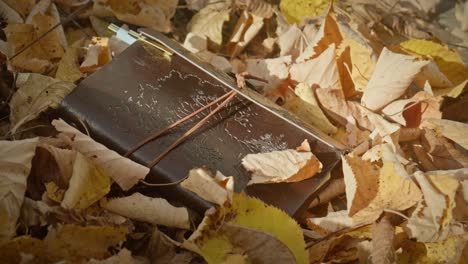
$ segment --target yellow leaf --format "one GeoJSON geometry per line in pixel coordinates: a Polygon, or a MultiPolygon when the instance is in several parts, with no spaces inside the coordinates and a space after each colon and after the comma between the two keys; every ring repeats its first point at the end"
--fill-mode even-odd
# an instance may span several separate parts
{"type": "Polygon", "coordinates": [[[437,96],[446,96],[454,98],[456,98],[458,97],[465,92],[468,86],[468,79],[466,79],[466,80],[455,86],[450,88],[442,89],[438,89],[434,91],[434,95],[437,96]]]}
{"type": "Polygon", "coordinates": [[[29,236],[21,236],[13,239],[5,243],[0,246],[0,262],[6,264],[14,264],[21,263],[22,258],[22,254],[29,254],[34,256],[34,263],[50,263],[45,252],[46,246],[43,241],[33,237],[29,236]]]}
{"type": "Polygon", "coordinates": [[[72,82],[72,83],[82,78],[83,76],[82,72],[79,69],[79,58],[81,53],[81,49],[73,47],[68,47],[65,53],[59,63],[55,78],[65,81],[72,82]]]}
{"type": "Polygon", "coordinates": [[[447,46],[428,40],[416,39],[411,39],[400,44],[400,47],[408,53],[420,56],[426,56],[434,59],[441,72],[445,74],[450,81],[455,85],[457,85],[464,81],[468,78],[468,70],[457,51],[449,49],[447,46]]]}
{"type": "Polygon", "coordinates": [[[72,261],[77,261],[91,258],[102,259],[110,256],[109,247],[116,246],[121,242],[125,241],[128,230],[123,227],[99,226],[86,226],[84,227],[70,224],[68,225],[58,225],[57,227],[50,230],[44,240],[47,247],[46,251],[49,257],[57,261],[61,259],[66,259],[72,261]]]}
{"type": "Polygon", "coordinates": [[[107,171],[108,174],[122,189],[127,190],[137,183],[140,179],[144,179],[149,172],[148,168],[120,155],[101,144],[95,141],[75,128],[69,125],[64,120],[58,119],[60,120],[53,120],[52,125],[60,132],[59,136],[66,142],[76,150],[80,152],[107,171]]]}
{"type": "Polygon", "coordinates": [[[20,213],[20,208],[23,202],[26,189],[27,178],[31,169],[31,162],[34,156],[36,147],[38,143],[38,138],[33,138],[33,139],[10,141],[0,141],[0,228],[0,244],[7,241],[15,235],[16,231],[16,223],[20,213]]]}
{"type": "Polygon", "coordinates": [[[69,182],[69,186],[64,195],[61,205],[64,208],[81,210],[85,209],[106,195],[110,190],[110,178],[104,170],[90,161],[82,153],[77,153],[73,166],[73,172],[69,182]]]}
{"type": "Polygon", "coordinates": [[[313,16],[317,16],[323,13],[330,4],[331,0],[281,0],[280,7],[282,12],[290,23],[300,23],[304,17],[313,16]]]}
{"type": "MultiPolygon", "coordinates": [[[[241,193],[233,195],[232,205],[219,208],[216,213],[205,217],[202,223],[185,244],[193,250],[200,253],[211,263],[220,263],[216,260],[223,260],[236,243],[228,236],[222,234],[212,239],[206,234],[211,232],[224,223],[236,225],[256,231],[262,231],[273,236],[287,246],[294,256],[296,263],[304,264],[309,263],[302,232],[300,226],[291,218],[287,214],[276,208],[265,204],[259,200],[241,193]],[[209,245],[204,244],[209,242],[209,245]]],[[[238,243],[236,247],[240,247],[238,243]]]]}
{"type": "Polygon", "coordinates": [[[45,185],[47,197],[48,198],[55,202],[60,203],[62,202],[64,196],[65,190],[59,188],[55,182],[51,181],[52,182],[45,183],[45,185]]]}

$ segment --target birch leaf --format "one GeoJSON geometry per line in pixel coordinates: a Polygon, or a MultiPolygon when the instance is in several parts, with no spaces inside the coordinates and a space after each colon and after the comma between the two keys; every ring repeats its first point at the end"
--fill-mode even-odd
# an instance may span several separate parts
{"type": "Polygon", "coordinates": [[[146,222],[157,225],[163,225],[171,227],[175,227],[185,229],[189,229],[190,226],[188,212],[186,208],[182,207],[175,207],[162,198],[154,198],[146,196],[139,193],[135,193],[130,196],[119,198],[115,198],[103,201],[100,205],[106,209],[117,214],[136,220],[146,222]]]}
{"type": "Polygon", "coordinates": [[[395,53],[392,52],[386,48],[384,48],[381,53],[376,65],[375,70],[364,91],[361,103],[366,107],[372,110],[376,110],[380,109],[401,96],[402,96],[413,80],[423,67],[429,63],[428,61],[417,60],[416,57],[395,53]],[[400,69],[397,71],[393,70],[396,68],[400,69]]]}
{"type": "MultiPolygon", "coordinates": [[[[251,257],[255,257],[252,245],[245,242],[240,243],[242,237],[235,237],[234,231],[230,237],[223,236],[219,236],[215,239],[210,239],[210,234],[217,231],[216,227],[227,224],[241,227],[268,234],[278,240],[288,248],[294,257],[295,263],[305,264],[309,263],[302,232],[298,224],[284,212],[272,206],[267,205],[255,198],[250,197],[242,193],[237,195],[236,192],[233,196],[232,206],[219,208],[214,214],[206,216],[198,228],[187,241],[183,242],[185,247],[189,247],[196,252],[201,253],[208,260],[218,260],[213,263],[218,263],[224,259],[230,257],[225,254],[230,253],[235,254],[243,260],[247,260],[251,257]],[[241,250],[232,252],[233,244],[240,244],[246,244],[241,246],[241,250]],[[264,221],[267,217],[276,221],[264,221]],[[241,253],[248,253],[244,255],[241,253]]],[[[268,241],[268,245],[278,245],[277,241],[268,241]]],[[[278,257],[285,257],[284,261],[289,260],[286,254],[278,257]]],[[[255,243],[259,242],[256,238],[255,243]]],[[[263,234],[262,237],[267,238],[263,234]]]]}
{"type": "Polygon", "coordinates": [[[137,183],[140,179],[144,179],[148,173],[149,169],[129,159],[124,157],[100,144],[71,126],[59,118],[58,120],[52,121],[52,125],[60,132],[61,132],[60,137],[70,144],[74,149],[80,152],[105,170],[110,177],[124,190],[128,190],[137,183]]]}
{"type": "Polygon", "coordinates": [[[12,98],[9,104],[11,109],[10,118],[12,128],[11,131],[14,132],[23,124],[36,118],[41,113],[50,107],[54,108],[58,107],[61,100],[75,88],[74,84],[68,82],[62,81],[43,75],[31,73],[20,73],[16,83],[19,88],[12,98]]]}
{"type": "Polygon", "coordinates": [[[282,106],[298,116],[304,121],[318,128],[322,131],[326,133],[333,134],[338,130],[328,119],[324,114],[321,109],[318,103],[314,93],[312,89],[309,85],[303,83],[299,83],[294,90],[296,96],[287,97],[285,104],[282,106]]]}
{"type": "Polygon", "coordinates": [[[316,84],[320,86],[321,88],[342,89],[340,78],[336,61],[335,56],[335,45],[332,45],[317,57],[313,59],[301,63],[293,64],[290,69],[290,73],[291,79],[301,83],[306,83],[310,85],[316,84]]]}
{"type": "Polygon", "coordinates": [[[69,183],[69,187],[65,193],[61,204],[62,208],[82,210],[85,209],[106,195],[110,190],[110,184],[111,184],[109,176],[99,167],[94,164],[83,155],[81,153],[77,153],[73,167],[73,172],[69,183]]]}
{"type": "Polygon", "coordinates": [[[465,134],[468,129],[468,125],[464,123],[443,119],[428,119],[427,121],[432,124],[435,128],[436,132],[441,134],[445,137],[453,141],[464,148],[464,149],[468,150],[468,139],[465,134]]]}
{"type": "Polygon", "coordinates": [[[441,72],[446,75],[453,85],[457,85],[462,82],[468,78],[468,69],[464,64],[459,54],[454,50],[449,49],[447,46],[429,40],[417,39],[411,39],[404,42],[400,43],[400,47],[407,52],[415,55],[420,57],[424,56],[428,56],[434,59],[441,72]]]}
{"type": "Polygon", "coordinates": [[[234,182],[233,177],[226,177],[222,175],[218,171],[218,178],[206,169],[202,168],[197,168],[189,171],[188,178],[181,183],[182,187],[191,191],[207,201],[215,203],[219,205],[223,205],[226,201],[230,201],[232,196],[234,182]]]}
{"type": "Polygon", "coordinates": [[[38,138],[16,141],[0,141],[0,223],[0,244],[12,238],[16,232],[16,223],[20,213],[20,209],[24,199],[24,195],[26,190],[27,178],[31,169],[31,162],[35,153],[35,150],[38,143],[38,138]]]}
{"type": "Polygon", "coordinates": [[[245,169],[251,173],[251,178],[247,185],[262,183],[295,182],[301,181],[312,177],[322,170],[322,165],[312,152],[297,152],[299,151],[288,149],[290,150],[267,152],[269,153],[247,154],[242,160],[242,164],[245,169]]]}
{"type": "Polygon", "coordinates": [[[219,45],[223,44],[222,43],[222,29],[224,22],[229,21],[229,17],[230,9],[218,10],[209,5],[208,5],[193,16],[191,20],[188,25],[187,30],[192,33],[201,36],[205,36],[213,42],[219,45]]]}

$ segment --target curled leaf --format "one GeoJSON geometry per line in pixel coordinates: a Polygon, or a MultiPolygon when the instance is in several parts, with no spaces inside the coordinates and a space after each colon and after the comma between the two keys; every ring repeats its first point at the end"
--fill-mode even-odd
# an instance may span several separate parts
{"type": "Polygon", "coordinates": [[[151,223],[157,225],[163,225],[171,227],[175,227],[184,229],[188,229],[190,226],[188,212],[186,208],[182,207],[174,207],[164,199],[145,196],[139,193],[135,193],[130,196],[126,197],[110,199],[101,203],[101,206],[106,209],[117,214],[136,220],[151,223]]]}
{"type": "Polygon", "coordinates": [[[232,196],[234,182],[233,177],[226,177],[219,172],[215,175],[206,169],[202,168],[197,168],[189,171],[188,178],[181,183],[182,187],[191,191],[195,193],[207,201],[215,203],[219,205],[223,205],[226,201],[230,201],[232,196]]]}
{"type": "Polygon", "coordinates": [[[61,137],[67,141],[74,149],[80,152],[103,168],[108,174],[122,189],[127,190],[137,183],[140,179],[144,179],[148,173],[149,169],[129,159],[122,156],[90,138],[60,119],[52,121],[52,125],[61,133],[61,137]]]}

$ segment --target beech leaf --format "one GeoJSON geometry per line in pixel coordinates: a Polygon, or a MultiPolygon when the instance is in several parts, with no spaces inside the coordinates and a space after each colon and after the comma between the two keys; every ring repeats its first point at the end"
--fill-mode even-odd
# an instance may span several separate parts
{"type": "Polygon", "coordinates": [[[53,120],[52,124],[60,133],[61,131],[60,137],[70,144],[74,149],[80,152],[105,170],[110,177],[124,190],[128,190],[140,180],[145,178],[149,171],[149,169],[129,159],[124,157],[100,144],[78,130],[71,126],[61,119],[53,120]]]}

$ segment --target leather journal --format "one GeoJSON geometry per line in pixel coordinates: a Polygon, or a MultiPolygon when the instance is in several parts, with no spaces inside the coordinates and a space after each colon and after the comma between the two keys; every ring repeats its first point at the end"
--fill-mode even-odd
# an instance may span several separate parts
{"type": "MultiPolygon", "coordinates": [[[[157,42],[171,52],[169,56],[158,49],[141,41],[137,41],[102,68],[81,82],[76,89],[62,101],[59,111],[61,117],[83,131],[81,121],[85,123],[92,138],[121,154],[125,153],[143,139],[214,100],[232,89],[239,91],[232,101],[179,146],[173,150],[153,168],[145,180],[154,183],[174,182],[185,177],[190,169],[202,166],[217,170],[228,176],[235,176],[235,191],[245,190],[249,195],[258,197],[264,201],[280,208],[293,216],[305,209],[316,191],[326,180],[331,169],[339,162],[341,153],[338,145],[315,129],[302,122],[249,87],[238,90],[235,79],[228,75],[201,61],[194,55],[184,49],[181,45],[159,33],[144,29],[139,32],[149,41],[157,42]],[[246,187],[250,174],[242,168],[241,160],[246,154],[280,150],[297,147],[304,139],[308,139],[313,152],[324,166],[321,173],[307,180],[295,183],[259,184],[246,187]]],[[[156,140],[147,144],[132,154],[130,158],[143,165],[148,165],[152,160],[205,115],[210,111],[205,111],[156,140]]],[[[175,186],[147,188],[154,194],[179,201],[196,211],[202,212],[212,205],[176,184],[175,186]]]]}

